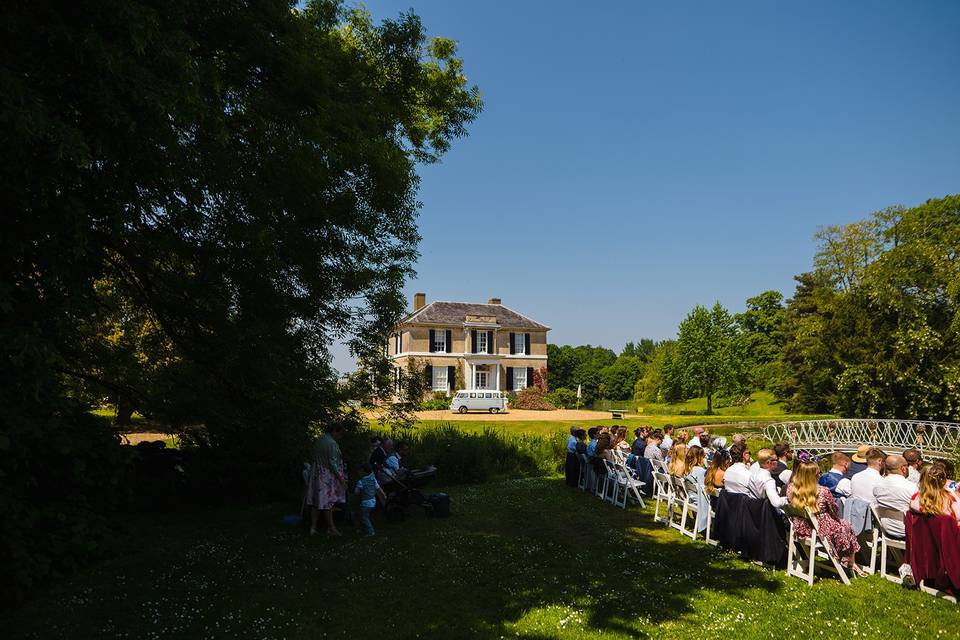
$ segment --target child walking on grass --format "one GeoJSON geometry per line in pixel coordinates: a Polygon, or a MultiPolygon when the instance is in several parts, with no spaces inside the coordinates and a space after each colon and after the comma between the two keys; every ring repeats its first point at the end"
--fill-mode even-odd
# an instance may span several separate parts
{"type": "Polygon", "coordinates": [[[378,495],[385,502],[386,496],[380,486],[373,472],[372,466],[368,463],[364,463],[359,466],[365,475],[356,483],[355,492],[360,495],[361,503],[361,522],[366,536],[374,536],[375,532],[370,519],[370,514],[376,506],[376,500],[378,495]]]}

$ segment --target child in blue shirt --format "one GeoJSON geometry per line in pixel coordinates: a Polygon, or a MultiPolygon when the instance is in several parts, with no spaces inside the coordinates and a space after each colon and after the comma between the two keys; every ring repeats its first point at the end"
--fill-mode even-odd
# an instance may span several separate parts
{"type": "Polygon", "coordinates": [[[376,499],[379,495],[382,500],[386,501],[386,496],[380,487],[373,472],[372,466],[368,463],[364,463],[359,466],[364,474],[357,483],[354,492],[360,495],[361,503],[361,520],[366,536],[374,536],[375,532],[370,519],[370,514],[376,506],[376,499]]]}

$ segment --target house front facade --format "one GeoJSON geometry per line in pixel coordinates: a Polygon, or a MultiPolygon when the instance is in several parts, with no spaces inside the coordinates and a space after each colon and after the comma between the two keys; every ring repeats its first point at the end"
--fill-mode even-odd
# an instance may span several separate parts
{"type": "Polygon", "coordinates": [[[412,310],[395,329],[389,341],[387,353],[398,373],[412,358],[425,365],[430,388],[436,392],[457,392],[459,382],[464,390],[485,389],[505,391],[516,391],[534,385],[534,372],[547,367],[547,337],[548,327],[504,306],[499,298],[491,298],[486,304],[438,301],[427,304],[425,294],[417,293],[414,297],[412,310]]]}

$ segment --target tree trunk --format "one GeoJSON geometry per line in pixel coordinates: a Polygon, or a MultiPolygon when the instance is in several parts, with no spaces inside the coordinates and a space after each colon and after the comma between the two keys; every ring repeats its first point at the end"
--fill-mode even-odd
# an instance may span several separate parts
{"type": "Polygon", "coordinates": [[[713,394],[711,393],[707,393],[707,413],[708,415],[712,415],[712,402],[713,394]]]}

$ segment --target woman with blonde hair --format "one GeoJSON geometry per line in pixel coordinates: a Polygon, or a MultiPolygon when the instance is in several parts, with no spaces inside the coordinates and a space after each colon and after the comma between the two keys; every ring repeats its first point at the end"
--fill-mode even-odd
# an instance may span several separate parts
{"type": "Polygon", "coordinates": [[[729,452],[725,449],[720,448],[715,451],[712,457],[704,478],[704,486],[708,495],[715,497],[724,486],[724,475],[726,470],[732,463],[732,459],[729,452]]]}
{"type": "MultiPolygon", "coordinates": [[[[859,544],[850,524],[840,518],[838,506],[830,490],[818,484],[820,472],[819,466],[815,460],[803,457],[791,477],[786,493],[790,506],[803,512],[808,509],[816,515],[819,535],[829,541],[831,549],[840,563],[849,568],[860,578],[867,574],[856,565],[855,555],[860,548],[859,544]]],[[[798,537],[806,538],[813,534],[811,523],[807,518],[790,516],[798,537]]]]}
{"type": "Polygon", "coordinates": [[[948,476],[945,465],[940,462],[935,462],[921,470],[918,492],[911,497],[910,508],[921,513],[939,515],[949,515],[960,525],[960,501],[955,494],[945,488],[948,480],[948,476]]]}
{"type": "Polygon", "coordinates": [[[683,444],[676,444],[671,448],[669,456],[670,462],[669,461],[668,471],[671,475],[682,478],[689,472],[686,466],[686,457],[687,447],[683,444]]]}
{"type": "Polygon", "coordinates": [[[690,446],[687,450],[685,460],[685,464],[686,470],[685,477],[700,485],[704,483],[706,472],[704,450],[698,446],[690,446]]]}

